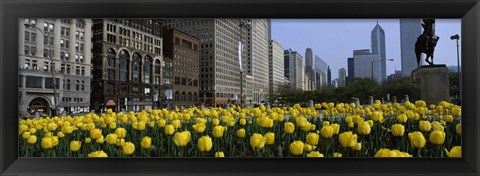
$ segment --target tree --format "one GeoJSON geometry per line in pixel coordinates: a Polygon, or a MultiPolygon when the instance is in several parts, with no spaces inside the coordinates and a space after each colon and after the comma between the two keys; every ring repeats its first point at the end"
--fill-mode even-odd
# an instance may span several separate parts
{"type": "Polygon", "coordinates": [[[384,84],[384,86],[382,94],[387,95],[385,94],[390,94],[391,97],[396,96],[398,100],[399,99],[404,99],[402,98],[406,95],[410,95],[411,99],[415,101],[415,97],[412,97],[412,90],[413,86],[411,82],[410,77],[401,77],[403,78],[392,80],[394,81],[389,82],[384,84]]]}
{"type": "Polygon", "coordinates": [[[459,76],[458,72],[449,71],[449,80],[450,96],[456,98],[460,97],[459,96],[460,91],[459,86],[459,76]]]}

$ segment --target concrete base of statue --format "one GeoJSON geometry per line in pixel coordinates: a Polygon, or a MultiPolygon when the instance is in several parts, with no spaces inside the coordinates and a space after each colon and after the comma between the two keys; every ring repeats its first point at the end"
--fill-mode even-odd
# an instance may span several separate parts
{"type": "Polygon", "coordinates": [[[449,101],[450,94],[448,68],[444,65],[428,65],[426,66],[422,66],[412,71],[411,78],[413,88],[412,93],[413,97],[417,97],[425,101],[428,105],[433,104],[437,104],[442,101],[449,101]]]}

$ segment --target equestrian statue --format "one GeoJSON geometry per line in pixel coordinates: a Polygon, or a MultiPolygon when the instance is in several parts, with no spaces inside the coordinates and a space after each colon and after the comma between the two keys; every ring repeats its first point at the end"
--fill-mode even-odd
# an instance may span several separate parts
{"type": "Polygon", "coordinates": [[[422,19],[422,26],[424,31],[423,32],[417,39],[416,43],[415,44],[415,50],[417,62],[418,67],[420,67],[420,62],[421,54],[425,52],[426,56],[425,61],[431,65],[435,65],[433,64],[434,54],[434,49],[439,39],[439,37],[435,35],[435,19],[422,19]],[[431,58],[431,62],[427,59],[431,58]]]}

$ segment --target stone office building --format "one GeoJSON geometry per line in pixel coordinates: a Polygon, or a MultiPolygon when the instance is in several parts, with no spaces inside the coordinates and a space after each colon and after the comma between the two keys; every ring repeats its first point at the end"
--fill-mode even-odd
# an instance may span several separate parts
{"type": "Polygon", "coordinates": [[[200,40],[188,34],[173,28],[170,29],[164,28],[164,56],[167,58],[172,58],[173,70],[173,76],[174,80],[173,85],[173,105],[178,106],[193,106],[198,105],[199,95],[199,82],[200,60],[200,40]]]}
{"type": "Polygon", "coordinates": [[[85,112],[89,111],[90,100],[91,62],[91,31],[92,21],[89,19],[19,19],[19,111],[19,115],[23,117],[32,116],[37,113],[40,116],[48,116],[52,114],[52,110],[56,107],[58,113],[65,114],[85,112]],[[56,105],[54,99],[54,93],[52,69],[54,69],[56,100],[56,105]]]}
{"type": "Polygon", "coordinates": [[[93,36],[93,75],[91,99],[91,107],[96,111],[104,111],[109,108],[115,111],[140,111],[160,107],[162,98],[161,89],[161,65],[163,61],[162,50],[162,23],[153,19],[94,19],[92,28],[93,36]]]}

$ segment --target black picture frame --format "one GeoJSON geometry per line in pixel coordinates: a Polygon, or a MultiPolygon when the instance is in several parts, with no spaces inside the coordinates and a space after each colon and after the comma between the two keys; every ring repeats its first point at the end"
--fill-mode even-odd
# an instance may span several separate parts
{"type": "Polygon", "coordinates": [[[83,1],[73,0],[0,0],[0,38],[1,42],[0,54],[0,175],[473,175],[479,175],[479,98],[479,80],[480,4],[478,0],[337,0],[223,0],[163,0],[159,1],[145,0],[134,1],[88,0],[83,1]],[[87,159],[69,158],[18,158],[18,121],[17,117],[18,101],[18,25],[18,18],[43,18],[184,18],[200,17],[205,18],[238,18],[242,17],[265,18],[461,18],[461,38],[463,97],[462,113],[463,133],[463,157],[458,159],[449,159],[422,158],[408,159],[324,158],[320,159],[294,158],[285,159],[209,158],[193,159],[179,158],[87,159]]]}

